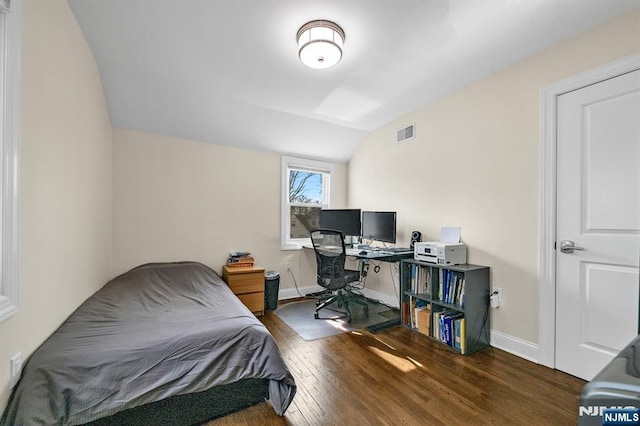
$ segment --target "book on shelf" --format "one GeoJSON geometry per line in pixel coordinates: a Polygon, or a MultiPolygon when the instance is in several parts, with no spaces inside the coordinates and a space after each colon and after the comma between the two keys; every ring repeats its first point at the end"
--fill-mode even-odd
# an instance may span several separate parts
{"type": "Polygon", "coordinates": [[[422,307],[416,308],[416,319],[418,332],[419,332],[427,336],[431,335],[430,334],[430,327],[431,309],[428,305],[422,307]]]}
{"type": "Polygon", "coordinates": [[[417,315],[419,311],[425,308],[427,304],[427,302],[423,300],[414,298],[413,296],[409,296],[409,301],[407,305],[408,325],[409,323],[410,328],[414,329],[418,329],[418,319],[417,315]]]}
{"type": "Polygon", "coordinates": [[[254,258],[253,257],[241,258],[233,258],[229,257],[227,261],[229,263],[252,263],[254,262],[254,258]]]}
{"type": "Polygon", "coordinates": [[[439,272],[437,294],[437,299],[445,303],[461,306],[464,307],[464,296],[465,278],[463,273],[442,269],[439,272]]]}
{"type": "Polygon", "coordinates": [[[441,322],[441,318],[442,312],[435,312],[433,315],[433,337],[438,340],[440,340],[441,328],[440,326],[441,322]]]}
{"type": "Polygon", "coordinates": [[[466,319],[461,317],[460,322],[460,337],[461,335],[460,344],[460,349],[463,356],[466,352],[466,319]]]}
{"type": "Polygon", "coordinates": [[[404,324],[406,325],[410,325],[410,303],[408,302],[403,302],[402,305],[402,319],[404,324]]]}
{"type": "Polygon", "coordinates": [[[412,265],[410,272],[410,292],[417,294],[426,294],[430,296],[431,294],[430,284],[431,280],[431,268],[426,267],[417,265],[412,265]]]}
{"type": "Polygon", "coordinates": [[[459,350],[463,355],[466,349],[465,326],[466,322],[464,317],[459,317],[454,320],[454,347],[459,350]]]}
{"type": "Polygon", "coordinates": [[[438,321],[436,324],[438,329],[437,337],[435,337],[443,343],[451,347],[456,347],[456,335],[460,334],[460,344],[462,344],[462,337],[463,339],[462,328],[457,333],[456,328],[456,322],[459,320],[463,320],[463,313],[451,310],[445,310],[434,315],[434,322],[437,315],[438,321]]]}
{"type": "Polygon", "coordinates": [[[254,266],[254,262],[237,263],[238,262],[234,263],[228,263],[227,266],[229,266],[231,268],[247,268],[252,267],[254,266]]]}

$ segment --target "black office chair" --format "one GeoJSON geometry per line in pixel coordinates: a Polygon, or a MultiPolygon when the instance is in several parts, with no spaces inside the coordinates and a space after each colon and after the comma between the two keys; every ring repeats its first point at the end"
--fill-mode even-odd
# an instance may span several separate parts
{"type": "Polygon", "coordinates": [[[355,294],[352,290],[351,284],[360,280],[360,272],[356,270],[349,270],[345,269],[346,254],[343,234],[338,230],[319,229],[310,232],[311,239],[316,256],[317,266],[317,284],[328,290],[325,294],[321,295],[316,303],[315,319],[328,319],[345,318],[351,323],[352,315],[350,304],[357,304],[363,306],[364,315],[368,317],[368,305],[361,295],[355,294]],[[334,304],[335,302],[339,308],[344,308],[345,312],[338,312],[344,315],[327,318],[321,318],[317,312],[334,304]]]}

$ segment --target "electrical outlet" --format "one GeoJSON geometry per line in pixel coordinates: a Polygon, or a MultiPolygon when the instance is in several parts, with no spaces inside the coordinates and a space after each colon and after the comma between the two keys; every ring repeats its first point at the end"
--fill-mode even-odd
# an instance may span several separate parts
{"type": "Polygon", "coordinates": [[[12,388],[16,385],[19,380],[21,376],[22,366],[22,360],[21,353],[16,353],[10,360],[10,387],[12,388]]]}
{"type": "Polygon", "coordinates": [[[290,271],[291,270],[291,266],[290,262],[285,262],[285,269],[286,271],[290,271]]]}
{"type": "Polygon", "coordinates": [[[490,302],[491,308],[499,308],[500,305],[502,301],[502,288],[493,288],[493,290],[492,294],[490,298],[490,302]]]}

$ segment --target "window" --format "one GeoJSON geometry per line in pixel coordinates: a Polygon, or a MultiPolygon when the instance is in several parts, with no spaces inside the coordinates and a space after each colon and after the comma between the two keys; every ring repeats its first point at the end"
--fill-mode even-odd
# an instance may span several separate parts
{"type": "Polygon", "coordinates": [[[282,156],[282,203],[281,248],[285,250],[290,249],[299,249],[305,244],[310,244],[309,231],[319,226],[319,211],[323,208],[330,208],[331,183],[334,165],[330,163],[282,156]]]}
{"type": "Polygon", "coordinates": [[[18,306],[18,177],[20,122],[20,95],[21,83],[20,76],[21,10],[20,0],[0,0],[0,187],[2,191],[0,214],[1,229],[0,242],[0,323],[17,312],[18,306]]]}

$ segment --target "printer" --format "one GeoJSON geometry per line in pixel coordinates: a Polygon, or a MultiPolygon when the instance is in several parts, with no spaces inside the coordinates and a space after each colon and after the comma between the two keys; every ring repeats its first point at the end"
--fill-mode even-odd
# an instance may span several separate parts
{"type": "Polygon", "coordinates": [[[414,245],[414,259],[440,265],[450,265],[467,264],[467,249],[466,245],[462,243],[442,242],[416,242],[414,245]]]}

